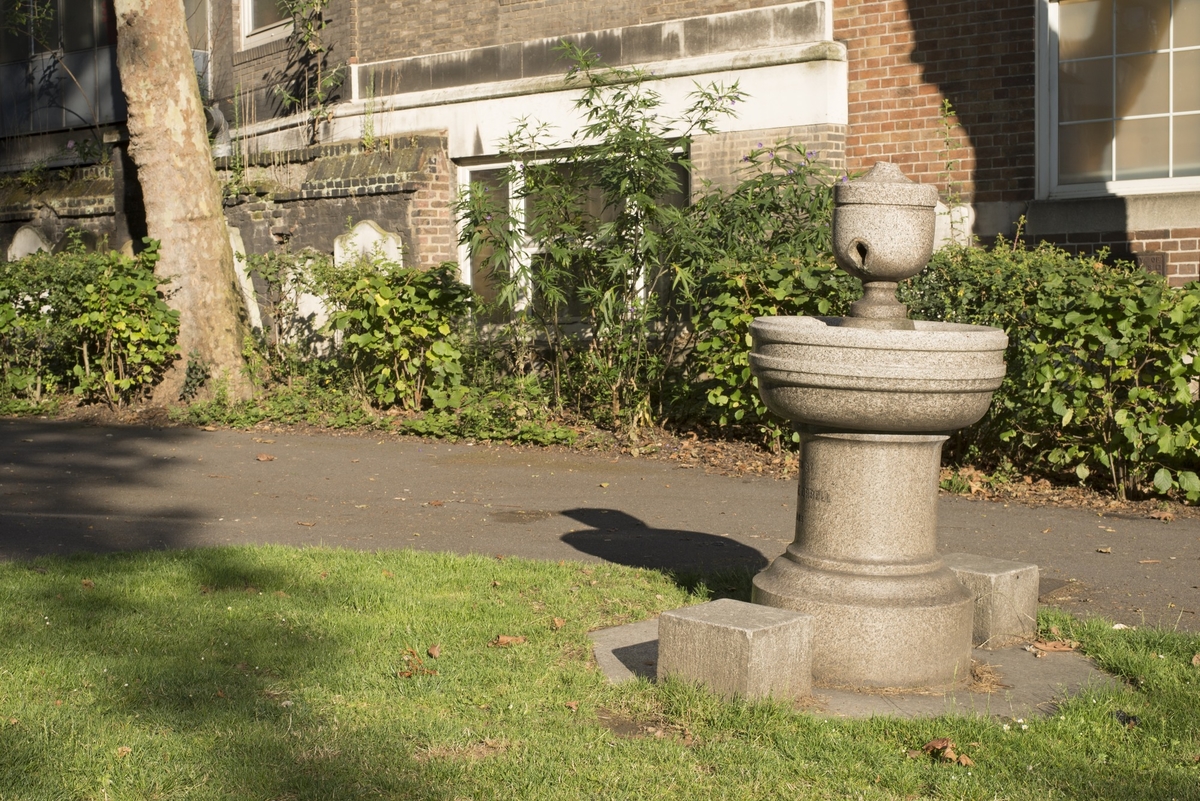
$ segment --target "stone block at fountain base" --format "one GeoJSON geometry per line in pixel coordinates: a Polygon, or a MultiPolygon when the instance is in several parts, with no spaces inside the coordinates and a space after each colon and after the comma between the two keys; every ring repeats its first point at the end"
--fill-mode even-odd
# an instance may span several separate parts
{"type": "Polygon", "coordinates": [[[704,684],[722,696],[755,699],[768,697],[795,698],[806,696],[811,692],[812,618],[806,614],[756,605],[730,599],[723,599],[664,613],[659,618],[658,679],[670,676],[704,684]]]}
{"type": "Polygon", "coordinates": [[[1000,649],[1033,638],[1036,633],[1036,621],[1039,573],[1036,565],[1022,563],[965,553],[956,553],[943,556],[945,563],[963,585],[976,596],[974,611],[973,642],[975,647],[990,650],[1000,649]]]}

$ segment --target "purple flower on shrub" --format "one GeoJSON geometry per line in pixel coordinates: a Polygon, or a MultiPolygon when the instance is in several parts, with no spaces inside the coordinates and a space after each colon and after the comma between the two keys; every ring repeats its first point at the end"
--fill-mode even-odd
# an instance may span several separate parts
{"type": "Polygon", "coordinates": [[[75,148],[76,144],[74,140],[68,140],[66,144],[66,149],[70,150],[75,148]]]}

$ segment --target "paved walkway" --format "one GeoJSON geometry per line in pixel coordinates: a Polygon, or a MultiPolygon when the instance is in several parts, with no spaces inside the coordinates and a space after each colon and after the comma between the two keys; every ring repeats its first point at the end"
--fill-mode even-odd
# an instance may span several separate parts
{"type": "MultiPolygon", "coordinates": [[[[607,560],[630,565],[706,572],[730,568],[760,569],[781,553],[792,537],[795,491],[793,482],[709,475],[664,461],[486,445],[434,444],[394,438],[201,430],[91,427],[35,420],[0,420],[0,558],[21,559],[43,554],[256,543],[333,546],[368,549],[407,548],[514,555],[543,559],[607,560]]],[[[1041,567],[1043,600],[1079,614],[1098,614],[1129,625],[1155,624],[1200,632],[1200,520],[1159,521],[1073,509],[1039,508],[943,497],[939,507],[940,548],[1036,563],[1041,567]]]]}

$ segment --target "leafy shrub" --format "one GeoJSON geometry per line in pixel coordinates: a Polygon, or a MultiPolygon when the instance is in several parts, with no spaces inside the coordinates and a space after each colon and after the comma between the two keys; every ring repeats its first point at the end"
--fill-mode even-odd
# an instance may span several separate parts
{"type": "Polygon", "coordinates": [[[463,221],[463,241],[483,268],[497,279],[500,305],[511,316],[524,352],[541,351],[542,358],[523,359],[527,369],[545,368],[557,406],[567,397],[597,423],[630,431],[651,420],[652,397],[666,375],[665,366],[674,361],[679,315],[673,314],[673,291],[690,283],[671,247],[679,241],[670,234],[682,224],[687,145],[694,136],[716,132],[716,123],[742,96],[737,87],[697,86],[679,117],[666,116],[663,98],[652,88],[650,76],[640,71],[604,67],[594,54],[564,42],[561,48],[573,65],[566,75],[568,86],[581,89],[575,107],[585,123],[566,139],[533,122],[521,121],[501,148],[513,164],[504,177],[511,198],[477,183],[458,202],[457,212],[463,221]],[[522,200],[522,220],[510,216],[510,200],[522,200]]]}
{"type": "Polygon", "coordinates": [[[121,404],[141,394],[156,383],[178,354],[176,343],[179,327],[179,313],[169,308],[157,289],[162,282],[152,271],[159,257],[157,241],[149,241],[145,250],[132,260],[115,252],[96,254],[89,261],[96,271],[89,283],[84,286],[83,310],[72,322],[82,335],[79,344],[81,360],[72,369],[76,382],[75,392],[89,398],[102,399],[113,405],[121,404]]]}
{"type": "Polygon", "coordinates": [[[954,457],[996,464],[1006,457],[1019,466],[1053,472],[1073,471],[1080,480],[1103,481],[1119,496],[1151,488],[1163,494],[1177,490],[1191,501],[1200,500],[1200,482],[1195,471],[1200,460],[1200,407],[1192,391],[1200,371],[1192,356],[1200,352],[1200,285],[1170,289],[1163,279],[1124,262],[1106,264],[1103,256],[1073,256],[1046,244],[1033,249],[999,240],[991,250],[954,246],[938,252],[927,270],[903,289],[913,317],[998,326],[1008,332],[1007,376],[983,422],[954,438],[954,457]]]}
{"type": "Polygon", "coordinates": [[[157,243],[148,241],[146,250],[133,260],[114,252],[92,253],[84,251],[77,238],[74,244],[61,254],[38,253],[0,266],[0,394],[39,403],[46,393],[69,388],[86,397],[120,405],[136,398],[156,382],[177,354],[178,313],[167,307],[158,289],[163,282],[152,273],[158,258],[157,243]]]}
{"type": "Polygon", "coordinates": [[[459,405],[467,390],[462,385],[461,349],[456,326],[472,307],[470,289],[457,280],[457,265],[449,261],[429,271],[386,266],[379,273],[359,278],[343,297],[335,299],[339,306],[330,316],[330,327],[343,335],[344,356],[353,365],[357,379],[381,408],[395,404],[408,411],[421,411],[428,397],[439,410],[459,405]]]}
{"type": "Polygon", "coordinates": [[[746,176],[732,191],[713,190],[702,194],[686,214],[686,226],[676,233],[677,247],[698,279],[690,296],[692,349],[685,363],[683,394],[702,395],[700,417],[721,427],[736,426],[759,430],[777,443],[788,424],[775,418],[763,405],[747,361],[752,342],[748,328],[756,317],[772,315],[841,315],[859,294],[859,282],[836,268],[831,255],[830,226],[834,175],[797,144],[778,143],[755,149],[745,156],[746,176]]]}
{"type": "Polygon", "coordinates": [[[398,421],[401,428],[412,433],[453,439],[504,440],[543,445],[560,444],[571,445],[577,437],[576,432],[554,421],[551,414],[549,400],[535,376],[509,377],[489,387],[472,387],[456,409],[433,409],[420,416],[398,421]]]}

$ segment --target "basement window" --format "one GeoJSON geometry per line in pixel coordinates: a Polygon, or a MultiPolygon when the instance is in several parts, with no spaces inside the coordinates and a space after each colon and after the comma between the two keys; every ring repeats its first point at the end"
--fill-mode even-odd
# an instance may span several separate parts
{"type": "Polygon", "coordinates": [[[242,7],[243,13],[242,28],[244,32],[243,39],[244,50],[250,48],[286,37],[291,34],[293,26],[293,17],[285,0],[243,0],[242,7]]]}

